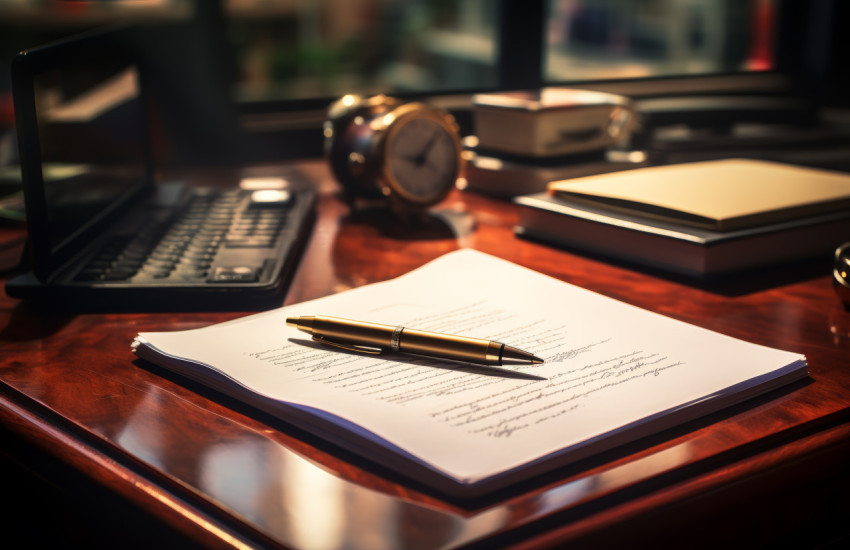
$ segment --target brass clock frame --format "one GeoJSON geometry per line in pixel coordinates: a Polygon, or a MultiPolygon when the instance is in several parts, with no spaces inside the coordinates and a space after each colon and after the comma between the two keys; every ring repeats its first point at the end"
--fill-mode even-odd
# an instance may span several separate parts
{"type": "Polygon", "coordinates": [[[324,129],[325,141],[325,152],[335,176],[343,186],[347,198],[351,204],[358,198],[385,199],[394,210],[400,212],[423,210],[443,200],[455,185],[463,170],[465,162],[457,123],[451,114],[443,110],[421,102],[404,103],[395,98],[379,95],[368,98],[357,96],[345,96],[331,106],[324,129]],[[434,123],[451,138],[456,166],[452,181],[435,190],[425,198],[410,193],[394,174],[389,159],[389,149],[400,130],[409,123],[422,118],[434,123]]]}

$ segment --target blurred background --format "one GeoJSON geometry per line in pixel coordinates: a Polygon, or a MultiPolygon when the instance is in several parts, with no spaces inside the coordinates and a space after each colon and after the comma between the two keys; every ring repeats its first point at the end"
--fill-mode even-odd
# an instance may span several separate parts
{"type": "MultiPolygon", "coordinates": [[[[131,19],[145,23],[188,22],[220,15],[224,42],[232,59],[218,61],[235,63],[234,96],[242,101],[256,101],[337,96],[350,91],[443,91],[495,87],[500,3],[490,0],[228,0],[221,2],[176,0],[49,1],[43,0],[0,0],[0,45],[3,65],[2,88],[8,92],[8,65],[16,51],[115,20],[131,19]]],[[[778,0],[548,0],[545,54],[545,77],[552,82],[771,69],[773,61],[773,24],[777,17],[778,0]]]]}
{"type": "MultiPolygon", "coordinates": [[[[825,59],[824,51],[836,55],[834,10],[845,11],[838,1],[798,2],[779,0],[423,0],[113,0],[96,1],[0,0],[0,167],[14,163],[13,115],[9,67],[17,51],[112,22],[129,20],[151,29],[150,55],[156,70],[163,124],[174,143],[170,159],[192,161],[192,150],[227,152],[244,145],[243,136],[229,140],[224,136],[231,128],[258,138],[247,147],[257,159],[315,154],[319,136],[312,132],[303,139],[278,140],[274,137],[314,128],[330,100],[346,93],[418,95],[455,94],[511,88],[531,88],[552,84],[578,84],[697,76],[811,71],[810,84],[827,96],[826,80],[839,78],[835,59],[825,59]],[[213,139],[208,135],[191,136],[186,127],[206,118],[215,119],[222,143],[202,143],[213,139]]],[[[846,102],[846,94],[833,93],[829,101],[846,102]]]]}

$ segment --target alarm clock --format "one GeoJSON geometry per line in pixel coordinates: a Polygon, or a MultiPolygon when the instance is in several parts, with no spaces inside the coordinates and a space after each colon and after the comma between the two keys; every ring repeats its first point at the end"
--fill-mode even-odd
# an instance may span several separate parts
{"type": "Polygon", "coordinates": [[[379,95],[367,98],[354,95],[346,95],[331,105],[324,127],[325,153],[335,176],[343,186],[347,198],[351,204],[358,198],[381,199],[387,201],[394,211],[401,213],[421,211],[444,199],[454,187],[462,171],[464,162],[458,125],[450,113],[421,102],[402,102],[395,98],[379,95]]]}

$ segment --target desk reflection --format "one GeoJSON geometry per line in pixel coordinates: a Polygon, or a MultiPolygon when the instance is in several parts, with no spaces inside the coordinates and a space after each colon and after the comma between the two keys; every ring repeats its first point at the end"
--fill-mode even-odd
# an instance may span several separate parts
{"type": "MultiPolygon", "coordinates": [[[[270,438],[271,430],[266,434],[224,419],[214,424],[194,425],[188,433],[177,430],[168,411],[173,411],[173,395],[151,387],[115,435],[114,442],[150,465],[192,485],[219,505],[268,536],[294,548],[328,549],[351,548],[375,549],[408,548],[438,548],[457,543],[458,537],[465,538],[465,521],[462,517],[418,503],[403,500],[344,479],[341,474],[305,457],[270,438]],[[426,532],[405,532],[398,527],[411,521],[431,526],[426,532]],[[188,449],[202,450],[200,454],[185,456],[188,449]]],[[[492,529],[497,518],[490,517],[482,532],[492,529]]]]}
{"type": "MultiPolygon", "coordinates": [[[[217,423],[195,424],[189,432],[176,430],[168,411],[174,411],[173,395],[152,387],[138,403],[114,438],[115,443],[155,468],[192,484],[194,488],[247,524],[290,547],[329,550],[348,548],[378,550],[399,548],[426,549],[454,547],[509,528],[516,513],[510,501],[474,512],[441,509],[422,500],[400,498],[360,484],[329,466],[310,459],[274,439],[275,430],[259,431],[221,417],[217,423]],[[189,448],[203,451],[190,459],[185,455],[189,448]],[[428,529],[410,530],[403,527],[411,525],[427,525],[428,529]]],[[[553,513],[617,491],[639,481],[649,479],[688,463],[692,458],[689,443],[683,443],[627,463],[542,490],[531,506],[523,506],[524,522],[532,523],[553,513]]]]}

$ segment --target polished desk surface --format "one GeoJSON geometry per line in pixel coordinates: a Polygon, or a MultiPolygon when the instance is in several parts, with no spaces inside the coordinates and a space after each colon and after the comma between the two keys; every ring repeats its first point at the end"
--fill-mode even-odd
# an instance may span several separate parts
{"type": "MultiPolygon", "coordinates": [[[[3,295],[0,300],[0,424],[28,453],[48,465],[40,474],[57,486],[72,478],[77,504],[105,514],[103,529],[123,533],[126,544],[181,539],[207,547],[380,548],[446,548],[470,546],[538,547],[569,542],[603,543],[678,542],[691,548],[732,541],[738,545],[829,540],[847,532],[839,526],[850,514],[848,463],[850,456],[850,318],[831,288],[828,259],[706,286],[563,251],[514,237],[515,211],[508,201],[457,191],[437,208],[447,222],[400,230],[379,212],[349,212],[320,161],[299,165],[321,189],[318,222],[284,301],[291,304],[400,275],[452,250],[469,246],[562,280],[650,310],[752,342],[807,355],[810,379],[706,418],[544,475],[530,482],[475,501],[451,500],[273,419],[188,383],[135,358],[129,347],[136,332],[190,329],[239,317],[247,312],[133,313],[73,313],[41,310],[3,295]],[[88,495],[110,495],[105,501],[126,504],[130,512],[107,514],[88,495]],[[134,529],[133,510],[161,529],[134,529]]],[[[16,230],[2,229],[2,237],[11,238],[16,230]]]]}

